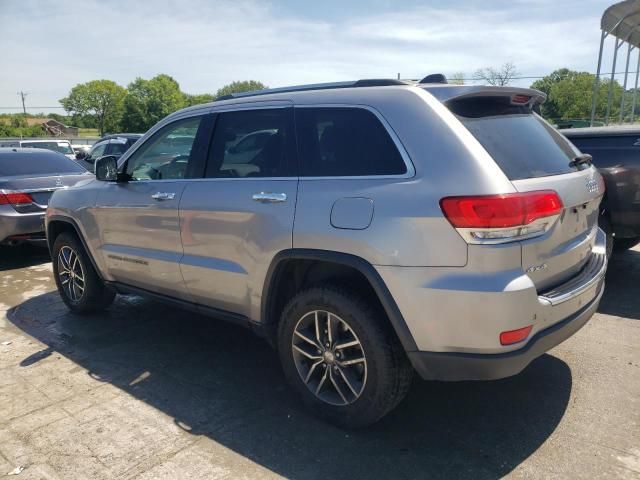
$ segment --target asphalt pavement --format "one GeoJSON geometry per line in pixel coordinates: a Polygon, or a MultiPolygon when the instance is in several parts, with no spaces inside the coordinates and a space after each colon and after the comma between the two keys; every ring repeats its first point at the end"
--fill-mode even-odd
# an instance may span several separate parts
{"type": "Polygon", "coordinates": [[[448,383],[415,381],[407,398],[397,409],[373,427],[357,431],[344,431],[320,422],[302,408],[285,383],[275,354],[265,342],[242,328],[137,297],[120,297],[107,312],[87,318],[70,315],[56,293],[46,251],[30,248],[0,249],[0,475],[19,471],[18,479],[105,479],[109,478],[238,479],[271,478],[313,479],[540,478],[640,478],[640,248],[617,256],[610,263],[605,294],[598,313],[579,333],[534,362],[520,375],[500,381],[448,383]]]}

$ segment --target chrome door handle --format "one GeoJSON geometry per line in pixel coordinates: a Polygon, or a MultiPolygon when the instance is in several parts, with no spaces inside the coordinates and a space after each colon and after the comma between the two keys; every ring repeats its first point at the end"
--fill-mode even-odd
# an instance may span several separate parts
{"type": "Polygon", "coordinates": [[[256,201],[263,203],[279,203],[287,201],[287,195],[284,193],[269,193],[261,192],[253,195],[252,198],[255,202],[256,201]]]}
{"type": "Polygon", "coordinates": [[[164,200],[173,200],[175,197],[175,193],[163,192],[158,192],[156,193],[151,195],[151,198],[161,201],[164,200]]]}

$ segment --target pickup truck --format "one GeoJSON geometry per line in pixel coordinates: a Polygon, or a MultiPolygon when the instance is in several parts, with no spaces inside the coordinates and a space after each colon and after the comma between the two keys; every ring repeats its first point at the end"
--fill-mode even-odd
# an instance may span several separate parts
{"type": "Polygon", "coordinates": [[[580,151],[591,155],[594,163],[604,178],[606,187],[606,193],[601,206],[599,225],[608,235],[607,247],[608,253],[630,249],[640,242],[640,126],[609,126],[605,127],[577,128],[560,130],[580,151]]]}

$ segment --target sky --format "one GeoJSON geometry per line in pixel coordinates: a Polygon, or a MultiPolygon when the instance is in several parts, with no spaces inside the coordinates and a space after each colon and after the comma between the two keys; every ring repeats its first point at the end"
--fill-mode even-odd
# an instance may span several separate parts
{"type": "MultiPolygon", "coordinates": [[[[55,108],[74,85],[96,79],[111,79],[124,87],[137,77],[150,78],[162,72],[173,76],[187,94],[214,93],[220,87],[235,80],[258,80],[271,87],[367,78],[420,78],[432,72],[450,75],[461,71],[469,79],[478,68],[513,62],[521,76],[540,76],[562,67],[595,72],[600,35],[599,20],[612,0],[477,0],[421,1],[360,0],[270,1],[238,0],[127,0],[0,0],[0,41],[2,64],[0,75],[0,113],[22,110],[18,91],[27,91],[26,104],[29,112],[65,112],[55,108]]],[[[527,87],[532,80],[522,78],[513,84],[527,87]]]]}

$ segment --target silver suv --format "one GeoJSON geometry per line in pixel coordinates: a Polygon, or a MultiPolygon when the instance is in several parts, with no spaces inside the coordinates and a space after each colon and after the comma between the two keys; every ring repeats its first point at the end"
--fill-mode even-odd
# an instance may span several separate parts
{"type": "Polygon", "coordinates": [[[603,291],[606,266],[605,236],[597,226],[604,182],[589,160],[534,112],[545,95],[529,89],[403,83],[386,79],[315,85],[243,94],[176,112],[159,123],[118,160],[106,156],[96,162],[96,181],[52,195],[45,223],[61,298],[73,312],[82,314],[109,306],[116,292],[144,294],[249,327],[267,338],[278,351],[286,379],[313,411],[340,426],[357,427],[373,423],[397,406],[408,390],[415,369],[422,378],[453,381],[498,379],[516,374],[537,357],[575,333],[595,312],[603,291]]]}

